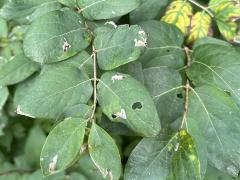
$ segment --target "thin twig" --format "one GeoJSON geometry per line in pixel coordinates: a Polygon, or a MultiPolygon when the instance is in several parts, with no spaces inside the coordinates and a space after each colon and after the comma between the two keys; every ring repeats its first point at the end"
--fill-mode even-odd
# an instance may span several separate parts
{"type": "Polygon", "coordinates": [[[97,84],[97,78],[96,63],[96,50],[94,46],[92,46],[93,54],[93,72],[94,70],[93,75],[93,86],[94,90],[93,94],[94,92],[93,97],[93,104],[92,113],[90,117],[90,121],[94,120],[94,115],[96,110],[97,98],[96,86],[97,84]]]}
{"type": "MultiPolygon", "coordinates": [[[[185,91],[185,97],[184,108],[184,112],[180,127],[180,129],[183,129],[184,125],[186,121],[188,112],[189,98],[189,92],[191,87],[190,84],[189,80],[187,78],[186,82],[185,91]]],[[[189,49],[187,47],[183,48],[185,49],[185,51],[187,58],[187,67],[190,67],[191,65],[191,58],[189,49]]]]}
{"type": "Polygon", "coordinates": [[[212,18],[214,18],[214,14],[209,10],[207,10],[209,9],[205,7],[200,4],[194,0],[188,0],[188,1],[202,9],[202,10],[207,12],[212,18]]]}

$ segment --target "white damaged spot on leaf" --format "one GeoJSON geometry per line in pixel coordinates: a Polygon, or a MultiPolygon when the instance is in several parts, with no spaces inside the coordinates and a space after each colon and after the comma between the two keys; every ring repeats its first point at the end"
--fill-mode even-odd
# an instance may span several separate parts
{"type": "Polygon", "coordinates": [[[140,39],[134,39],[135,45],[135,47],[146,47],[147,46],[147,42],[146,33],[142,30],[141,30],[137,32],[139,33],[137,34],[141,35],[140,39]]]}
{"type": "Polygon", "coordinates": [[[80,154],[82,154],[86,152],[88,148],[88,144],[83,144],[80,149],[80,154]]]}
{"type": "Polygon", "coordinates": [[[174,149],[174,151],[178,151],[179,145],[179,143],[177,143],[174,149]]]}
{"type": "Polygon", "coordinates": [[[114,118],[128,119],[127,118],[127,117],[126,113],[124,109],[121,109],[121,111],[116,113],[111,116],[114,118]]]}
{"type": "Polygon", "coordinates": [[[22,111],[20,106],[18,104],[16,111],[17,114],[20,115],[27,116],[28,117],[35,118],[35,117],[29,114],[25,113],[22,111]]]}
{"type": "Polygon", "coordinates": [[[108,24],[114,26],[112,27],[117,28],[117,24],[116,26],[115,22],[111,21],[108,21],[104,24],[107,25],[108,24]]]}
{"type": "Polygon", "coordinates": [[[49,172],[52,173],[56,170],[57,165],[58,155],[55,155],[52,160],[49,164],[49,172]]]}
{"type": "Polygon", "coordinates": [[[64,43],[62,47],[63,47],[63,51],[66,52],[70,47],[71,49],[71,46],[67,41],[65,37],[64,39],[64,43]]]}
{"type": "Polygon", "coordinates": [[[124,76],[122,75],[115,74],[117,75],[113,75],[111,78],[111,79],[113,82],[123,80],[124,76]]]}

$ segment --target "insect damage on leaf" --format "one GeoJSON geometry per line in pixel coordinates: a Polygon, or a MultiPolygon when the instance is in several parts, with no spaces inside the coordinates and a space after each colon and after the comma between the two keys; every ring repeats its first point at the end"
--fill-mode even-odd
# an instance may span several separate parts
{"type": "Polygon", "coordinates": [[[121,109],[121,111],[114,114],[112,114],[112,118],[116,118],[127,119],[127,117],[126,113],[124,109],[121,109]]]}
{"type": "Polygon", "coordinates": [[[114,21],[108,21],[104,24],[107,25],[109,25],[107,24],[114,26],[112,27],[117,28],[117,26],[114,21]]]}
{"type": "Polygon", "coordinates": [[[54,173],[52,172],[56,171],[58,156],[59,155],[55,155],[52,160],[49,164],[49,168],[48,169],[50,173],[54,173]]]}
{"type": "Polygon", "coordinates": [[[63,51],[66,52],[70,47],[71,49],[71,46],[67,41],[65,37],[64,39],[64,43],[62,47],[63,47],[63,51]]]}
{"type": "Polygon", "coordinates": [[[22,111],[20,106],[18,105],[15,112],[19,115],[21,115],[26,116],[31,118],[35,118],[35,117],[29,114],[25,113],[22,111]]]}
{"type": "Polygon", "coordinates": [[[135,45],[135,47],[146,47],[147,45],[147,38],[145,37],[147,37],[145,32],[142,30],[141,30],[137,33],[141,36],[140,39],[134,39],[135,45]]]}
{"type": "Polygon", "coordinates": [[[113,75],[111,78],[111,79],[113,82],[114,83],[116,81],[123,80],[124,76],[122,75],[115,74],[117,75],[113,75]]]}

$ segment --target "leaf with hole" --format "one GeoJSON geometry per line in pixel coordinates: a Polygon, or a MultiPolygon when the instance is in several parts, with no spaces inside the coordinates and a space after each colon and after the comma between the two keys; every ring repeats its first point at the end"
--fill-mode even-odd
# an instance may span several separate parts
{"type": "Polygon", "coordinates": [[[97,93],[98,100],[103,112],[107,115],[110,120],[126,124],[129,128],[138,134],[142,136],[156,136],[159,132],[161,128],[160,122],[155,105],[150,95],[141,83],[134,79],[129,75],[115,72],[108,72],[103,74],[99,83],[97,87],[98,92],[97,93]]]}

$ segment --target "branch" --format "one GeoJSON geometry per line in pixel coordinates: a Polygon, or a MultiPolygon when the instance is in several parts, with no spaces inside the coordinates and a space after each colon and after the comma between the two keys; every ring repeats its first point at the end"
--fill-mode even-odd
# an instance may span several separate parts
{"type": "Polygon", "coordinates": [[[96,63],[96,50],[94,46],[92,46],[93,54],[93,67],[94,65],[93,69],[94,73],[93,71],[93,86],[94,90],[93,105],[92,113],[90,117],[90,121],[93,120],[96,109],[97,99],[97,94],[96,90],[97,80],[98,80],[97,78],[96,63]]]}
{"type": "Polygon", "coordinates": [[[194,0],[188,0],[188,1],[202,9],[202,10],[207,12],[213,19],[214,17],[214,16],[212,12],[205,7],[200,4],[194,0]]]}
{"type": "MultiPolygon", "coordinates": [[[[181,122],[180,129],[183,129],[184,125],[184,124],[186,121],[187,116],[188,112],[189,98],[189,92],[191,87],[190,84],[189,80],[187,78],[186,82],[185,91],[185,96],[184,111],[183,118],[181,122]]],[[[191,62],[190,49],[186,47],[184,48],[187,58],[187,67],[190,67],[191,66],[191,62]]]]}

